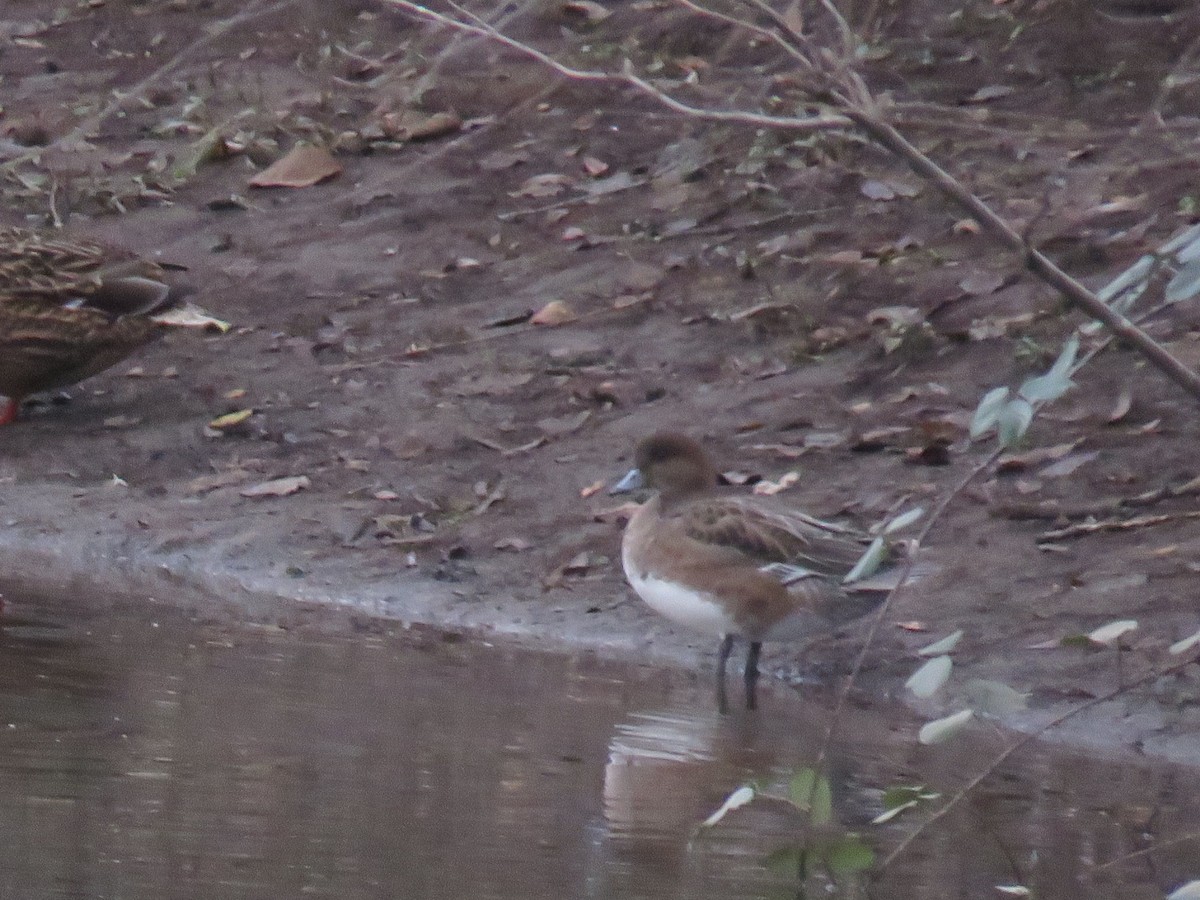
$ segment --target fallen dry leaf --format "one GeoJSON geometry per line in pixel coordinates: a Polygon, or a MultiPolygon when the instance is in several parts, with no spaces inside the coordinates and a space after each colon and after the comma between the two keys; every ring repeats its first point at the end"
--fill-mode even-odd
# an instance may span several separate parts
{"type": "Polygon", "coordinates": [[[582,165],[584,170],[589,176],[598,177],[609,171],[609,165],[605,162],[595,157],[589,156],[585,156],[582,160],[582,165]]]}
{"type": "Polygon", "coordinates": [[[300,188],[312,186],[342,173],[342,167],[326,149],[310,145],[299,144],[283,157],[249,179],[249,186],[261,188],[278,187],[300,188]]]}
{"type": "Polygon", "coordinates": [[[598,480],[580,490],[579,496],[582,498],[588,498],[602,491],[605,487],[605,481],[601,480],[598,480]]]}
{"type": "Polygon", "coordinates": [[[1127,386],[1122,390],[1112,410],[1107,416],[1106,421],[1109,424],[1115,424],[1123,420],[1129,414],[1132,404],[1132,392],[1127,386]]]}
{"type": "Polygon", "coordinates": [[[612,14],[610,10],[594,0],[571,0],[562,4],[562,11],[569,16],[583,19],[589,24],[596,24],[607,18],[612,14]]]}
{"type": "Polygon", "coordinates": [[[293,494],[310,486],[312,482],[306,475],[278,478],[245,488],[240,493],[241,497],[254,498],[280,497],[293,494]]]}
{"type": "Polygon", "coordinates": [[[566,175],[557,173],[543,173],[529,178],[514,192],[509,193],[511,197],[543,198],[555,196],[574,184],[574,179],[566,175]]]}
{"type": "Polygon", "coordinates": [[[572,321],[577,317],[573,311],[564,302],[555,300],[548,303],[535,313],[529,320],[532,324],[548,327],[556,327],[572,321]]]}
{"type": "Polygon", "coordinates": [[[245,422],[253,415],[254,411],[251,407],[222,415],[215,418],[208,423],[208,427],[217,430],[226,430],[237,426],[245,422]]]}
{"type": "Polygon", "coordinates": [[[964,101],[970,103],[983,103],[1008,96],[1016,92],[1016,88],[1005,85],[990,85],[979,88],[964,101]]]}
{"type": "Polygon", "coordinates": [[[493,549],[515,552],[522,552],[529,549],[533,546],[531,542],[523,538],[515,536],[509,536],[496,541],[493,545],[493,549]]]}
{"type": "Polygon", "coordinates": [[[463,123],[460,117],[451,112],[440,112],[429,114],[415,110],[404,110],[385,114],[380,119],[380,126],[389,139],[400,141],[426,140],[456,132],[461,129],[463,123]]]}
{"type": "Polygon", "coordinates": [[[773,495],[782,492],[799,481],[799,473],[792,471],[784,474],[776,483],[765,479],[754,485],[753,492],[760,495],[773,495]]]}
{"type": "Polygon", "coordinates": [[[204,494],[220,488],[234,485],[245,480],[250,476],[249,472],[243,469],[232,469],[226,471],[194,478],[188,485],[187,493],[195,495],[204,494]]]}

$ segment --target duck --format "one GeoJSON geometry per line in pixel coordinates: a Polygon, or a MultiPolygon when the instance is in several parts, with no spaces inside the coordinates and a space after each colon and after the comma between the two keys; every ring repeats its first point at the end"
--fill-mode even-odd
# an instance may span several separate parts
{"type": "Polygon", "coordinates": [[[631,587],[650,608],[675,623],[719,638],[717,665],[718,706],[725,712],[725,668],[737,638],[748,642],[744,673],[746,708],[755,709],[761,649],[765,641],[799,641],[827,633],[877,608],[888,588],[861,590],[844,583],[870,544],[871,536],[856,529],[825,521],[777,503],[771,498],[732,492],[721,487],[717,468],[699,442],[682,433],[659,432],[641,441],[635,449],[635,467],[609,489],[614,495],[648,488],[653,494],[628,520],[621,542],[622,569],[631,587]]]}
{"type": "Polygon", "coordinates": [[[112,367],[173,325],[204,325],[223,330],[229,326],[182,302],[188,290],[170,285],[164,266],[127,251],[90,240],[13,226],[1,226],[0,231],[0,395],[7,399],[0,409],[0,426],[16,421],[23,399],[33,393],[68,387],[112,367]]]}

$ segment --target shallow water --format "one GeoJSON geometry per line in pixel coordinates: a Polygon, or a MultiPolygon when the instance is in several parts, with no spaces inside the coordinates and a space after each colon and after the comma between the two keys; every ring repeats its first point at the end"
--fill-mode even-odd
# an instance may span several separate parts
{"type": "MultiPolygon", "coordinates": [[[[444,638],[433,632],[389,634],[383,626],[350,635],[198,622],[159,606],[81,598],[15,602],[10,596],[0,650],[0,898],[206,898],[709,898],[798,896],[789,877],[762,865],[767,852],[796,842],[802,820],[778,803],[760,802],[732,813],[720,825],[693,841],[695,825],[749,778],[782,779],[811,760],[824,732],[821,708],[780,691],[765,694],[759,714],[715,715],[707,683],[676,674],[444,638]]],[[[1152,898],[1200,873],[1200,844],[1184,842],[1097,873],[1094,865],[1198,829],[1196,772],[1138,764],[1107,764],[1045,748],[1023,753],[921,839],[871,890],[878,897],[998,897],[994,886],[1024,880],[1046,897],[1072,897],[1095,887],[1106,897],[1152,898]]],[[[912,720],[855,707],[831,756],[835,817],[886,854],[920,817],[872,827],[881,787],[918,781],[952,794],[1002,743],[988,733],[934,749],[914,747],[912,720]]]]}

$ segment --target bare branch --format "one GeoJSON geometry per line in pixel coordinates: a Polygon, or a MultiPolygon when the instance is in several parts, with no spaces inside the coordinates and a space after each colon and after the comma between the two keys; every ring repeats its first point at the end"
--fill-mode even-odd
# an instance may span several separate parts
{"type": "Polygon", "coordinates": [[[943,194],[966,211],[997,240],[1022,258],[1027,269],[1062,294],[1066,299],[1142,353],[1150,362],[1194,397],[1200,398],[1200,376],[1182,362],[1125,316],[1115,311],[1026,240],[1002,217],[911,143],[891,125],[872,113],[853,106],[845,106],[841,110],[879,144],[906,162],[913,171],[936,186],[943,194]]]}
{"type": "Polygon", "coordinates": [[[916,828],[904,837],[880,864],[880,871],[886,869],[909,848],[915,839],[952,810],[1013,754],[1046,733],[1088,710],[1126,694],[1135,689],[1154,682],[1166,676],[1185,669],[1196,664],[1198,658],[1194,656],[1186,660],[1151,672],[1133,682],[1114,689],[1106,694],[1096,697],[1057,716],[1043,726],[1013,741],[993,758],[989,764],[916,828]]]}
{"type": "Polygon", "coordinates": [[[620,73],[578,69],[564,64],[536,48],[512,38],[472,14],[473,22],[463,21],[409,0],[380,0],[387,5],[398,8],[431,22],[490,39],[535,60],[571,80],[607,83],[621,83],[631,86],[665,106],[680,113],[699,119],[742,124],[754,127],[798,131],[813,131],[845,128],[852,123],[849,118],[837,114],[803,117],[777,116],[746,111],[710,109],[691,105],[675,98],[628,70],[620,73]]]}

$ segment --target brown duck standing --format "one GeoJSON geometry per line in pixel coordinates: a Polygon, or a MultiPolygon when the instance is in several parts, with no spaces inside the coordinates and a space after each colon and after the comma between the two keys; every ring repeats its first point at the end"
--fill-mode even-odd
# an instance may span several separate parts
{"type": "Polygon", "coordinates": [[[167,282],[164,267],[128,252],[90,241],[14,227],[0,227],[0,392],[8,401],[0,410],[0,426],[15,421],[23,398],[30,394],[72,385],[115,365],[170,326],[189,325],[227,326],[191,306],[181,307],[182,293],[167,282]]]}
{"type": "Polygon", "coordinates": [[[718,706],[725,710],[724,670],[736,636],[745,638],[749,644],[744,673],[746,706],[755,708],[759,657],[763,641],[797,641],[819,636],[874,610],[882,599],[879,588],[844,583],[871,540],[868,535],[774,503],[765,498],[726,493],[719,488],[717,470],[702,447],[689,436],[661,432],[642,441],[636,449],[636,466],[609,492],[620,493],[645,487],[657,493],[631,517],[622,540],[622,563],[628,582],[651,608],[679,624],[720,638],[718,661],[718,706]]]}

